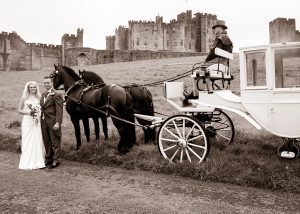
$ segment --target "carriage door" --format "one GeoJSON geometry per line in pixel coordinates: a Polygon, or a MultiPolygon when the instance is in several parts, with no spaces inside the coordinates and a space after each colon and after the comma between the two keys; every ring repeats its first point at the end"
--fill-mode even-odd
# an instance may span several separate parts
{"type": "Polygon", "coordinates": [[[275,63],[274,67],[275,71],[275,87],[272,98],[272,118],[273,128],[272,132],[277,134],[281,136],[292,137],[300,137],[300,46],[293,47],[275,48],[274,51],[274,59],[275,63]]]}
{"type": "Polygon", "coordinates": [[[86,65],[88,65],[88,56],[87,58],[86,54],[82,53],[80,53],[77,59],[78,66],[83,67],[86,65]]]}
{"type": "Polygon", "coordinates": [[[243,57],[243,67],[241,75],[241,94],[242,102],[244,106],[253,118],[262,126],[269,131],[271,122],[270,97],[270,90],[268,90],[267,71],[266,60],[267,52],[266,48],[261,50],[246,51],[243,57]]]}

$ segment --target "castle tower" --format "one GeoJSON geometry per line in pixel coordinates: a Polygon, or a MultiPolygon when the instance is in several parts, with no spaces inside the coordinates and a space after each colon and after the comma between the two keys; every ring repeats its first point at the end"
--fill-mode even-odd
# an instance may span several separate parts
{"type": "Polygon", "coordinates": [[[79,28],[77,30],[77,41],[76,46],[79,47],[83,47],[83,34],[84,30],[79,28]]]}
{"type": "Polygon", "coordinates": [[[295,19],[279,18],[278,18],[270,22],[269,23],[269,42],[272,43],[287,42],[300,41],[299,32],[300,31],[296,31],[296,26],[295,19]]]}
{"type": "Polygon", "coordinates": [[[106,50],[111,50],[115,49],[115,36],[106,36],[106,50]]]}
{"type": "Polygon", "coordinates": [[[119,26],[118,29],[115,30],[115,49],[120,50],[128,50],[128,28],[122,27],[124,26],[119,26]]]}
{"type": "Polygon", "coordinates": [[[62,43],[61,41],[62,47],[62,52],[61,57],[62,55],[62,61],[61,59],[63,66],[65,63],[65,49],[70,48],[79,47],[83,47],[83,29],[78,28],[77,31],[77,35],[75,36],[74,34],[68,35],[70,34],[64,34],[62,37],[62,43]]]}

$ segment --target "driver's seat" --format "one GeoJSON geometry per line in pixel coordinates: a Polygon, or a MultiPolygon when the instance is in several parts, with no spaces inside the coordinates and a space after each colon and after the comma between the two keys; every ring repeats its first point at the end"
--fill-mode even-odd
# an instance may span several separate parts
{"type": "Polygon", "coordinates": [[[233,57],[233,54],[223,50],[219,48],[215,48],[215,53],[218,57],[218,62],[217,64],[213,64],[207,67],[207,71],[211,80],[218,80],[222,79],[225,80],[229,80],[233,79],[232,77],[230,68],[229,64],[230,58],[232,61],[233,57]],[[227,62],[226,64],[220,63],[221,58],[225,58],[227,62]]]}

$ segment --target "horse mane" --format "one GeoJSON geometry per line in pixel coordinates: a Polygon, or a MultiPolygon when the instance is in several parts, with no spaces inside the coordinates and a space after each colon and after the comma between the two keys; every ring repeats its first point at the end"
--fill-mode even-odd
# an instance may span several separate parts
{"type": "Polygon", "coordinates": [[[88,84],[92,84],[93,82],[93,84],[104,83],[104,81],[101,77],[101,76],[96,73],[92,71],[88,71],[84,70],[82,77],[88,84]]]}
{"type": "Polygon", "coordinates": [[[73,78],[77,81],[81,79],[80,78],[78,74],[71,68],[66,66],[61,66],[63,69],[64,70],[73,78]]]}

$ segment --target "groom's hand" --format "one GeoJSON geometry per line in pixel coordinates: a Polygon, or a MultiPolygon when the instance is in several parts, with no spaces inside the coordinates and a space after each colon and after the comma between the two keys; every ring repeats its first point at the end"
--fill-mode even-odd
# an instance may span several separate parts
{"type": "Polygon", "coordinates": [[[57,131],[58,129],[59,131],[60,125],[59,123],[55,123],[53,127],[53,130],[57,131]]]}

